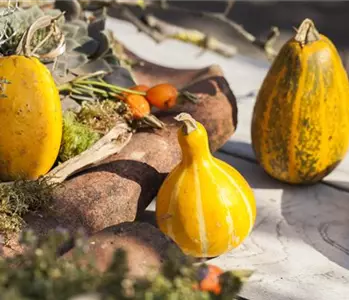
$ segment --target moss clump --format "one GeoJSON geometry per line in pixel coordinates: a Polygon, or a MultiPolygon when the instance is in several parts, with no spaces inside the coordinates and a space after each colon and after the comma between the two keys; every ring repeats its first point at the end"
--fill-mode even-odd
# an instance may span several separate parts
{"type": "Polygon", "coordinates": [[[29,300],[33,299],[38,300],[55,299],[59,300],[74,299],[113,300],[147,299],[156,300],[190,300],[227,299],[231,300],[235,299],[242,286],[243,277],[236,276],[233,272],[226,272],[221,275],[222,294],[218,295],[193,289],[193,286],[198,284],[198,271],[202,266],[194,266],[190,258],[178,258],[175,252],[169,253],[169,259],[165,262],[161,272],[148,278],[132,280],[126,277],[128,271],[125,252],[120,249],[115,251],[113,260],[106,272],[102,273],[97,270],[92,257],[86,254],[85,238],[80,234],[75,239],[75,248],[71,259],[57,258],[57,249],[69,239],[69,235],[63,231],[51,232],[45,240],[39,241],[32,232],[26,231],[22,238],[22,242],[28,250],[24,253],[11,258],[0,258],[0,294],[2,300],[29,300]],[[82,257],[85,263],[80,264],[82,257]]]}
{"type": "Polygon", "coordinates": [[[105,100],[103,101],[97,101],[92,103],[88,102],[83,102],[82,107],[80,111],[77,115],[77,119],[83,124],[96,131],[104,135],[115,126],[118,122],[122,121],[124,116],[127,112],[127,109],[124,103],[120,101],[105,100]]]}
{"type": "Polygon", "coordinates": [[[30,211],[35,211],[43,207],[48,206],[52,199],[52,191],[57,185],[49,182],[48,178],[43,177],[33,181],[18,181],[13,184],[6,184],[0,183],[0,235],[4,236],[6,241],[9,234],[20,231],[24,223],[23,216],[30,211]]]}
{"type": "Polygon", "coordinates": [[[63,162],[72,158],[86,150],[101,138],[101,135],[89,127],[82,123],[78,121],[75,113],[69,111],[64,114],[63,119],[63,133],[60,151],[59,154],[59,161],[63,162]]]}

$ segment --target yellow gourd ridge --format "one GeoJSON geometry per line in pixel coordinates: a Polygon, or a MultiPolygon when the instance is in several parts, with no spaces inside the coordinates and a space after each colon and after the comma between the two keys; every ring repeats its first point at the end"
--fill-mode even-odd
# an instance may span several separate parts
{"type": "Polygon", "coordinates": [[[296,35],[285,44],[278,54],[264,80],[257,97],[252,117],[251,131],[252,145],[257,159],[260,164],[269,175],[281,181],[293,184],[304,184],[315,183],[330,173],[344,157],[348,149],[349,143],[349,86],[348,77],[336,48],[328,38],[318,33],[313,22],[307,18],[301,24],[296,35]]]}
{"type": "Polygon", "coordinates": [[[196,121],[188,114],[182,113],[175,118],[184,123],[178,131],[178,139],[182,152],[181,162],[173,169],[163,183],[158,193],[156,203],[156,217],[158,225],[161,231],[173,239],[186,254],[196,257],[214,257],[222,254],[240,245],[252,230],[256,216],[256,206],[253,192],[249,185],[242,175],[230,165],[214,157],[209,150],[208,137],[205,127],[200,123],[196,121]]]}
{"type": "Polygon", "coordinates": [[[0,181],[33,180],[47,173],[55,163],[60,147],[62,135],[62,111],[59,93],[50,71],[35,57],[30,55],[29,45],[31,35],[36,31],[31,27],[23,39],[23,46],[26,50],[23,55],[20,50],[13,55],[5,56],[0,58],[0,142],[0,181]]]}

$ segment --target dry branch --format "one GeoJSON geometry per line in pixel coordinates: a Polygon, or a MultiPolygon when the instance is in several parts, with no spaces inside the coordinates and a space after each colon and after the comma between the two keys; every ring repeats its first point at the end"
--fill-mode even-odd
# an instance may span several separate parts
{"type": "Polygon", "coordinates": [[[203,33],[197,30],[188,29],[168,23],[164,21],[159,19],[152,15],[144,15],[144,20],[149,27],[160,32],[164,36],[167,38],[177,39],[185,42],[194,44],[202,48],[214,51],[224,56],[229,57],[235,55],[237,51],[235,47],[231,45],[228,45],[220,41],[213,37],[203,33]]]}
{"type": "Polygon", "coordinates": [[[91,147],[78,155],[59,165],[51,171],[46,175],[52,183],[61,183],[70,176],[78,172],[85,170],[94,166],[98,163],[112,155],[118,153],[127,145],[131,138],[132,134],[128,127],[125,123],[121,123],[116,125],[104,136],[99,140],[91,147]]]}
{"type": "Polygon", "coordinates": [[[237,33],[242,37],[261,50],[265,52],[268,58],[272,58],[276,55],[276,51],[274,50],[273,46],[276,40],[279,35],[279,31],[277,27],[272,27],[265,42],[257,38],[246,30],[242,26],[231,20],[227,18],[224,14],[218,13],[212,13],[201,11],[194,11],[169,5],[162,9],[169,11],[180,13],[185,13],[192,16],[201,17],[205,17],[213,20],[222,22],[230,27],[237,33]]]}
{"type": "MultiPolygon", "coordinates": [[[[228,5],[223,13],[213,13],[201,11],[195,11],[170,5],[165,1],[150,1],[145,3],[145,6],[143,18],[147,19],[147,12],[151,13],[152,9],[159,9],[164,11],[187,14],[187,15],[202,18],[207,18],[216,21],[222,22],[247,41],[260,50],[264,52],[269,59],[273,59],[277,52],[273,47],[277,38],[280,34],[277,27],[272,27],[266,40],[262,40],[256,37],[246,30],[242,26],[227,18],[227,15],[232,8],[234,1],[229,1],[228,5]]],[[[155,30],[146,24],[140,24],[140,19],[131,11],[135,6],[135,4],[126,1],[121,3],[117,0],[107,3],[117,9],[128,8],[127,16],[124,18],[134,24],[137,28],[151,37],[158,42],[162,41],[164,37],[158,34],[164,31],[166,37],[168,28],[173,26],[177,31],[181,28],[182,32],[182,36],[186,36],[186,41],[191,42],[190,37],[189,39],[190,33],[194,33],[194,30],[189,30],[159,20],[156,23],[163,22],[167,26],[159,26],[164,28],[155,30]],[[129,16],[131,12],[132,17],[129,16]]],[[[215,41],[213,46],[209,43],[208,47],[229,49],[232,45],[225,45],[212,37],[210,42],[215,41]]],[[[179,34],[174,38],[184,39],[179,34]]],[[[202,37],[207,35],[201,33],[202,37]]],[[[197,35],[199,31],[195,31],[197,35]]]]}
{"type": "Polygon", "coordinates": [[[130,9],[122,5],[118,5],[118,9],[120,10],[120,16],[134,25],[135,25],[138,30],[145,33],[155,41],[158,43],[162,42],[165,38],[163,35],[156,31],[151,29],[150,27],[145,24],[134,14],[132,12],[130,9]]]}

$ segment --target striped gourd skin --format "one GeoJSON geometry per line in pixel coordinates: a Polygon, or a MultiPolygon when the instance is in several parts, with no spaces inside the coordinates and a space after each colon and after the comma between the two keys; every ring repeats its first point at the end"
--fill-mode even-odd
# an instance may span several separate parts
{"type": "Polygon", "coordinates": [[[291,39],[280,51],[263,82],[255,104],[252,120],[252,144],[257,159],[268,174],[279,180],[294,184],[303,184],[317,182],[330,173],[344,157],[348,149],[349,135],[349,87],[347,75],[337,51],[331,41],[321,34],[320,39],[312,43],[301,46],[295,39],[291,39]]]}
{"type": "Polygon", "coordinates": [[[157,196],[156,207],[156,218],[160,230],[173,239],[186,254],[196,257],[212,257],[220,255],[238,246],[250,233],[254,224],[256,215],[256,206],[253,193],[247,182],[239,172],[224,162],[212,156],[209,149],[206,129],[197,121],[198,128],[185,137],[179,130],[178,138],[183,152],[182,160],[168,176],[161,187],[157,196]]]}

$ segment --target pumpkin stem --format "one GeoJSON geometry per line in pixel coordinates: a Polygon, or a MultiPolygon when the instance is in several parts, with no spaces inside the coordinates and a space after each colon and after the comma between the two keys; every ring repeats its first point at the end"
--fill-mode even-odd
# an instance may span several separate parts
{"type": "Polygon", "coordinates": [[[190,114],[186,113],[181,113],[175,117],[174,118],[176,121],[183,122],[182,131],[185,135],[189,135],[192,132],[197,129],[197,124],[195,120],[190,114]]]}
{"type": "Polygon", "coordinates": [[[312,20],[307,18],[302,22],[297,31],[297,33],[295,37],[295,40],[301,44],[301,46],[303,46],[319,40],[320,39],[320,35],[315,26],[312,20]]]}

